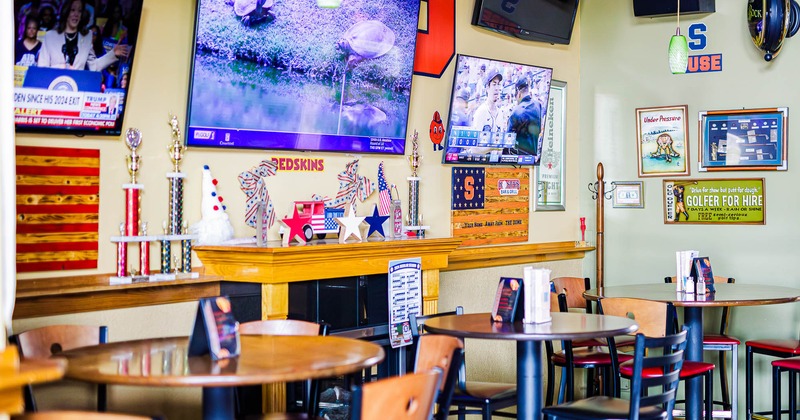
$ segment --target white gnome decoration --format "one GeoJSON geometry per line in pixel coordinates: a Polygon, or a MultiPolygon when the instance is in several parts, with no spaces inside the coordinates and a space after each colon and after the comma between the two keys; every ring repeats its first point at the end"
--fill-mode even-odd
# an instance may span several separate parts
{"type": "Polygon", "coordinates": [[[191,226],[191,233],[199,236],[195,243],[197,245],[215,245],[220,244],[233,238],[234,230],[232,225],[226,212],[226,207],[223,203],[223,198],[217,194],[216,186],[218,182],[217,179],[213,178],[208,165],[204,165],[203,169],[202,182],[201,220],[191,226]]]}

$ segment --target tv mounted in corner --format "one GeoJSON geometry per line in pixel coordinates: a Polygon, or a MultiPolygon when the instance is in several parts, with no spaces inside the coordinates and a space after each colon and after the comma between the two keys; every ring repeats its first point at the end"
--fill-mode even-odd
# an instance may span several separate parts
{"type": "Polygon", "coordinates": [[[203,147],[321,151],[360,153],[404,154],[414,57],[420,2],[405,0],[367,1],[343,1],[340,7],[331,9],[318,7],[316,1],[230,0],[198,0],[188,113],[187,145],[203,147]]]}
{"type": "Polygon", "coordinates": [[[139,31],[143,0],[133,0],[125,2],[105,2],[91,6],[81,0],[14,0],[15,29],[14,66],[15,85],[14,92],[15,124],[16,132],[35,132],[60,134],[117,136],[121,134],[129,89],[135,49],[139,31]]]}
{"type": "Polygon", "coordinates": [[[510,36],[525,40],[546,42],[554,44],[569,44],[578,7],[579,0],[476,0],[472,24],[510,36]]]}
{"type": "Polygon", "coordinates": [[[540,160],[552,73],[550,68],[463,55],[458,55],[452,91],[448,125],[446,130],[443,163],[462,164],[475,164],[538,165],[540,160]]]}

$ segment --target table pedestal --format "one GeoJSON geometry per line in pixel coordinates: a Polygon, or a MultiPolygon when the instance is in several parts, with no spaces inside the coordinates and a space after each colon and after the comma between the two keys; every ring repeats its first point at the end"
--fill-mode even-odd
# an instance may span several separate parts
{"type": "Polygon", "coordinates": [[[542,397],[543,393],[542,383],[543,379],[542,365],[540,361],[541,357],[541,341],[517,341],[517,389],[518,397],[517,418],[522,419],[531,419],[540,420],[542,416],[543,401],[542,397]]]}
{"type": "MultiPolygon", "coordinates": [[[[686,350],[685,351],[685,360],[703,362],[703,307],[687,307],[684,308],[684,321],[686,326],[689,327],[686,350]]],[[[703,411],[703,379],[701,375],[686,381],[686,389],[685,393],[686,417],[687,420],[701,420],[703,411]]],[[[712,396],[707,396],[707,398],[712,398],[712,396]]]]}
{"type": "Polygon", "coordinates": [[[235,417],[234,387],[204,387],[202,393],[203,419],[208,420],[233,420],[235,417]]]}

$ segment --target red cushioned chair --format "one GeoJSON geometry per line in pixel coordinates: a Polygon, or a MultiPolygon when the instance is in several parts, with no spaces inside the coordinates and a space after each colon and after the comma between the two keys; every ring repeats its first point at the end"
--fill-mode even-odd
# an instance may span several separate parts
{"type": "Polygon", "coordinates": [[[770,414],[772,411],[763,411],[755,412],[753,405],[753,354],[759,354],[781,358],[792,358],[795,356],[800,356],[800,340],[794,339],[766,339],[762,340],[751,340],[745,342],[746,348],[746,419],[751,420],[754,414],[770,414]]]}
{"type": "Polygon", "coordinates": [[[793,357],[791,358],[780,359],[772,362],[773,370],[773,404],[772,411],[773,419],[780,419],[781,415],[784,411],[781,411],[781,380],[780,376],[782,372],[789,371],[789,414],[790,420],[797,420],[797,406],[796,402],[797,380],[797,375],[800,370],[800,357],[793,357]]]}
{"type": "MultiPolygon", "coordinates": [[[[676,313],[674,306],[670,303],[628,298],[601,298],[598,304],[598,310],[600,314],[632,318],[640,325],[637,332],[649,337],[665,337],[674,327],[674,321],[676,313]]],[[[680,371],[680,380],[685,380],[703,376],[705,387],[704,391],[705,411],[705,420],[711,420],[713,413],[713,364],[704,362],[685,361],[680,371]]],[[[635,367],[632,359],[619,364],[619,375],[628,379],[634,378],[635,367]]],[[[664,375],[660,369],[646,368],[640,374],[647,378],[656,377],[664,375]]],[[[618,396],[619,392],[618,384],[615,388],[618,396]]]]}
{"type": "MultiPolygon", "coordinates": [[[[722,396],[722,401],[714,401],[714,404],[721,405],[723,409],[730,413],[724,413],[726,418],[728,414],[732,420],[737,420],[738,404],[738,348],[741,343],[739,339],[728,335],[728,330],[730,315],[730,307],[723,307],[720,321],[719,334],[704,334],[703,339],[703,351],[718,351],[718,363],[719,367],[718,372],[722,396]],[[731,387],[728,386],[727,365],[727,361],[726,352],[731,352],[731,387]]],[[[735,283],[735,278],[729,278],[721,276],[714,276],[714,283],[735,283]]],[[[665,278],[665,283],[675,283],[675,276],[665,278]]]]}

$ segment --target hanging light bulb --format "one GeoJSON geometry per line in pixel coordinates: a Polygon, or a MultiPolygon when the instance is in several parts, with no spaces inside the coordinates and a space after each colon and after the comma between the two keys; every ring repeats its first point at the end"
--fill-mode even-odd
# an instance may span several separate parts
{"type": "Polygon", "coordinates": [[[317,5],[322,8],[336,8],[340,7],[341,3],[342,0],[317,0],[317,5]]]}
{"type": "Polygon", "coordinates": [[[680,34],[680,0],[678,0],[677,23],[676,34],[671,37],[668,52],[668,58],[670,69],[673,74],[685,74],[688,66],[688,42],[685,36],[680,34]]]}

